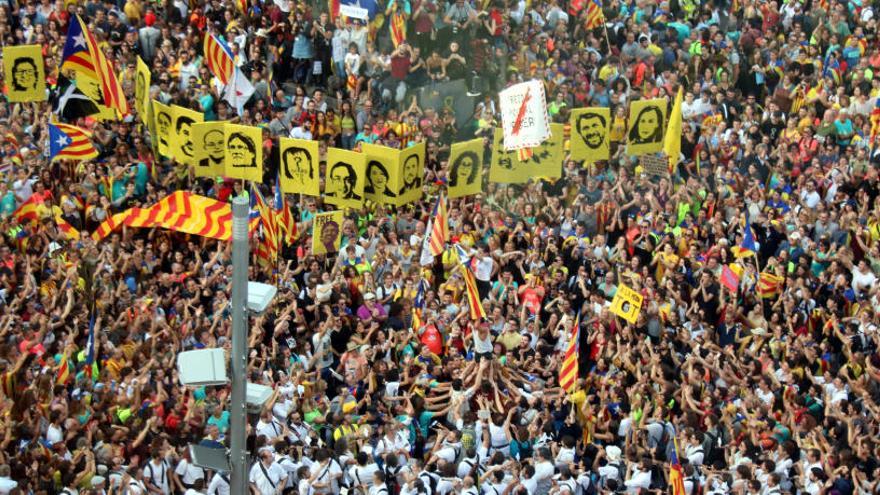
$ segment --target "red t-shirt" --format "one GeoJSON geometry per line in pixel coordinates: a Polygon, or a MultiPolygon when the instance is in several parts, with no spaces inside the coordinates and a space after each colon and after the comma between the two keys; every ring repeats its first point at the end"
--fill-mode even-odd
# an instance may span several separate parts
{"type": "Polygon", "coordinates": [[[401,80],[405,79],[408,74],[410,66],[410,58],[407,56],[392,56],[391,61],[391,73],[392,77],[396,79],[401,80]]]}

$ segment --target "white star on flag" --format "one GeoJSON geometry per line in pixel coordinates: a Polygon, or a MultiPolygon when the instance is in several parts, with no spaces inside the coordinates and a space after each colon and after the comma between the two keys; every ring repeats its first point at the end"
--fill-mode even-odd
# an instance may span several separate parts
{"type": "Polygon", "coordinates": [[[75,46],[81,46],[85,48],[86,46],[86,41],[83,35],[81,34],[78,36],[74,37],[75,46]]]}
{"type": "Polygon", "coordinates": [[[68,137],[66,136],[59,136],[59,137],[56,142],[59,146],[66,146],[70,142],[68,137]]]}

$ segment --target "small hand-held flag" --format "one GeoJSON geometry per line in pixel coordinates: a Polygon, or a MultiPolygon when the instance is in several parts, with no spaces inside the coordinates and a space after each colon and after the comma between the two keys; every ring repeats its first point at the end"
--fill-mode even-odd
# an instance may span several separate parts
{"type": "Polygon", "coordinates": [[[670,469],[668,477],[668,483],[672,490],[672,495],[686,495],[684,483],[684,473],[678,457],[678,448],[677,441],[673,438],[674,446],[671,454],[670,465],[670,469]]]}
{"type": "Polygon", "coordinates": [[[445,244],[448,238],[449,233],[448,222],[448,214],[445,194],[441,193],[435,205],[432,220],[432,228],[429,235],[430,240],[428,245],[432,255],[435,256],[441,255],[445,249],[445,244]]]}
{"type": "Polygon", "coordinates": [[[206,64],[213,75],[224,85],[228,84],[233,75],[234,65],[234,55],[231,49],[223,39],[213,34],[206,34],[204,41],[204,51],[206,64]]]}
{"type": "Polygon", "coordinates": [[[604,21],[604,16],[600,0],[588,0],[587,2],[585,18],[586,18],[585,25],[585,29],[591,30],[601,26],[604,21]]]}
{"type": "Polygon", "coordinates": [[[746,218],[743,230],[743,239],[740,245],[736,246],[732,249],[733,253],[736,258],[742,258],[755,255],[758,250],[750,223],[748,213],[746,213],[746,218]]]}
{"type": "Polygon", "coordinates": [[[569,341],[566,348],[562,365],[559,375],[559,379],[560,387],[564,389],[567,393],[571,393],[575,391],[579,370],[579,343],[580,311],[577,316],[570,332],[569,341]]]}
{"type": "Polygon", "coordinates": [[[85,365],[85,374],[91,378],[95,378],[93,375],[93,367],[96,359],[95,352],[95,316],[93,312],[90,318],[89,325],[89,331],[86,350],[85,365]]]}

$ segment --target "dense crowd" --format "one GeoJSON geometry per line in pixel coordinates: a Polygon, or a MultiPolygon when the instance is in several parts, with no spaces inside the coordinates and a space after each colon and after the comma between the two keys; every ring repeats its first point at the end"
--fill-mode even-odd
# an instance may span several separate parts
{"type": "MultiPolygon", "coordinates": [[[[249,482],[253,494],[339,495],[574,495],[667,493],[670,463],[678,452],[686,495],[880,494],[880,361],[879,357],[880,184],[872,139],[872,116],[880,93],[877,1],[609,0],[601,5],[605,23],[588,30],[589,0],[389,0],[372,8],[369,23],[330,14],[331,6],[294,0],[260,1],[0,1],[2,45],[40,44],[54,86],[70,16],[78,14],[90,25],[133,99],[137,55],[152,68],[151,98],[200,111],[207,120],[226,120],[263,127],[267,180],[257,188],[272,196],[279,135],[319,140],[322,147],[358,148],[362,142],[401,147],[427,142],[423,200],[398,208],[370,204],[346,212],[339,254],[312,255],[309,225],[317,212],[335,209],[315,197],[289,195],[300,233],[274,266],[252,265],[251,279],[276,284],[280,290],[268,313],[250,320],[249,380],[275,390],[263,411],[248,418],[249,482]],[[419,263],[434,200],[446,185],[450,144],[479,136],[488,141],[499,122],[496,94],[510,83],[542,79],[552,121],[566,124],[574,107],[610,106],[612,159],[590,165],[565,159],[562,178],[517,185],[485,183],[480,194],[450,201],[449,248],[428,267],[419,263]],[[642,98],[673,98],[680,86],[684,94],[680,163],[669,177],[651,176],[625,150],[628,104],[642,98]],[[201,49],[206,32],[224,36],[257,91],[242,109],[232,108],[212,80],[201,49]],[[468,119],[418,102],[416,90],[462,80],[476,106],[468,119]],[[574,324],[579,326],[579,378],[571,394],[559,387],[559,372],[574,324]],[[643,295],[642,309],[632,325],[609,311],[619,283],[643,295]],[[460,253],[469,255],[487,319],[471,320],[460,253]],[[754,235],[755,256],[735,257],[747,229],[754,235]],[[778,291],[756,291],[763,272],[781,278],[778,291]],[[731,290],[730,266],[742,271],[731,290]]],[[[88,237],[109,215],[183,189],[223,200],[250,192],[240,181],[195,179],[186,167],[154,153],[154,142],[137,112],[121,121],[85,119],[75,123],[91,130],[101,156],[81,163],[47,160],[50,103],[12,103],[0,101],[0,216],[0,494],[229,494],[229,475],[194,466],[187,445],[228,445],[229,387],[181,387],[175,357],[184,350],[230,347],[230,245],[159,229],[120,228],[99,243],[88,237]],[[12,213],[33,196],[41,207],[38,221],[19,222],[12,213]],[[84,236],[73,241],[55,225],[57,212],[84,236]],[[93,321],[95,364],[87,366],[86,341],[93,321]]]]}

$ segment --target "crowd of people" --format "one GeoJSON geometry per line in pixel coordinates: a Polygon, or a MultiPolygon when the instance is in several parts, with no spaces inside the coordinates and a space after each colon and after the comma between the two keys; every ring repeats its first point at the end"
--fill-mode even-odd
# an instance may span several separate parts
{"type": "MultiPolygon", "coordinates": [[[[55,85],[67,27],[76,13],[86,21],[119,74],[131,102],[138,55],[152,68],[151,98],[203,112],[206,120],[225,120],[263,127],[267,181],[255,186],[271,197],[279,136],[320,140],[322,157],[328,147],[358,149],[363,142],[402,147],[427,142],[422,200],[399,208],[373,204],[346,211],[340,253],[312,254],[309,224],[316,213],[335,209],[316,197],[289,195],[300,233],[271,267],[252,264],[251,278],[280,287],[269,311],[250,320],[249,378],[275,391],[262,411],[248,418],[249,484],[253,495],[564,495],[682,493],[669,483],[672,463],[680,462],[686,495],[863,495],[880,493],[880,363],[879,354],[880,187],[871,120],[880,92],[877,2],[862,0],[608,0],[600,4],[604,22],[593,27],[594,0],[390,0],[356,7],[370,11],[368,22],[334,14],[337,7],[294,0],[260,1],[25,0],[0,3],[2,45],[40,44],[48,82],[55,85]],[[445,188],[450,144],[482,136],[488,162],[492,130],[500,124],[495,95],[510,83],[543,80],[552,121],[566,124],[572,108],[610,106],[612,158],[604,163],[563,162],[563,178],[512,185],[484,182],[481,193],[449,202],[449,248],[426,267],[419,262],[435,198],[445,188]],[[669,176],[652,176],[625,150],[629,102],[645,98],[672,98],[683,88],[681,161],[669,176]],[[240,110],[225,102],[205,62],[201,41],[209,32],[224,37],[257,92],[240,110]],[[446,108],[421,107],[413,90],[463,80],[476,105],[467,119],[446,108]],[[621,283],[644,297],[634,324],[610,312],[610,304],[621,283]],[[578,335],[578,378],[572,390],[560,389],[559,372],[572,335],[578,335]],[[469,256],[486,319],[471,319],[462,256],[469,256]],[[764,272],[780,280],[775,290],[757,289],[764,272]],[[742,245],[754,246],[754,256],[741,256],[742,245]]],[[[154,152],[156,144],[137,112],[120,120],[81,119],[101,153],[81,163],[47,160],[51,103],[0,103],[0,233],[0,494],[229,494],[229,474],[197,467],[187,445],[228,446],[230,429],[229,387],[182,387],[175,356],[191,349],[230,348],[230,244],[164,230],[120,228],[98,243],[87,235],[111,215],[182,189],[223,200],[250,193],[240,181],[195,179],[188,168],[154,152]],[[40,205],[38,219],[22,221],[14,212],[26,201],[40,205]],[[83,235],[73,240],[54,220],[58,214],[83,235]]]]}

